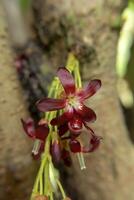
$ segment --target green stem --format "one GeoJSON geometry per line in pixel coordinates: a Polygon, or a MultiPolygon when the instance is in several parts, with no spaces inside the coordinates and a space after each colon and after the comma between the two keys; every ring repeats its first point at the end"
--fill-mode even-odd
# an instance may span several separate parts
{"type": "Polygon", "coordinates": [[[42,176],[40,176],[39,184],[40,188],[40,195],[43,195],[43,183],[42,176]]]}
{"type": "Polygon", "coordinates": [[[60,190],[63,197],[64,200],[66,196],[66,195],[62,186],[59,180],[57,180],[57,184],[58,184],[60,190]]]}
{"type": "Polygon", "coordinates": [[[45,177],[45,181],[44,194],[47,194],[48,190],[49,182],[49,163],[47,161],[45,168],[45,175],[44,173],[45,177]]]}
{"type": "Polygon", "coordinates": [[[50,200],[54,200],[53,197],[53,193],[51,193],[50,196],[50,200]]]}
{"type": "Polygon", "coordinates": [[[79,65],[78,61],[76,61],[75,74],[75,76],[76,84],[78,88],[82,88],[82,83],[80,73],[79,65]]]}
{"type": "Polygon", "coordinates": [[[36,179],[33,189],[32,195],[31,196],[31,200],[32,198],[33,195],[39,192],[40,181],[40,177],[42,177],[43,171],[45,166],[46,160],[47,162],[47,157],[45,156],[41,163],[41,165],[38,173],[36,179]]]}

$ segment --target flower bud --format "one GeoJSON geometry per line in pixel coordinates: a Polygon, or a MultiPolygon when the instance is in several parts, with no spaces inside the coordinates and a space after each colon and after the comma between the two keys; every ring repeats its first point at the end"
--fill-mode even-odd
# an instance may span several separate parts
{"type": "Polygon", "coordinates": [[[74,153],[81,152],[81,146],[79,142],[80,141],[78,141],[74,139],[72,141],[71,139],[69,143],[71,151],[74,153]]]}
{"type": "Polygon", "coordinates": [[[55,140],[52,145],[51,150],[52,156],[55,162],[58,163],[59,163],[59,162],[61,158],[61,150],[60,145],[58,140],[55,140]]]}
{"type": "Polygon", "coordinates": [[[37,195],[36,197],[35,195],[35,200],[48,200],[48,197],[45,195],[46,196],[42,195],[37,195]]]}

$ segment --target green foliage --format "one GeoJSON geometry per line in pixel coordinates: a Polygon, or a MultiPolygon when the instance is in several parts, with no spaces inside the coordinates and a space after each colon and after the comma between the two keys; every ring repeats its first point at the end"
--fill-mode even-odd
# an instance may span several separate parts
{"type": "Polygon", "coordinates": [[[29,9],[31,2],[31,0],[18,0],[21,8],[23,12],[25,12],[29,9]]]}
{"type": "Polygon", "coordinates": [[[132,49],[134,42],[134,0],[129,0],[127,8],[123,11],[122,17],[123,23],[124,21],[123,26],[121,30],[117,48],[117,52],[116,67],[117,74],[119,78],[117,85],[118,93],[121,101],[124,107],[129,108],[127,107],[132,107],[134,104],[134,100],[133,87],[131,87],[131,80],[133,80],[133,68],[134,70],[132,63],[130,66],[130,62],[132,58],[132,53],[133,55],[132,49]]]}
{"type": "Polygon", "coordinates": [[[128,6],[124,11],[122,15],[122,18],[124,22],[122,29],[120,33],[119,41],[118,42],[117,53],[116,68],[118,76],[122,78],[126,75],[128,63],[130,58],[131,53],[131,49],[134,39],[134,0],[130,0],[128,4],[128,6]]]}

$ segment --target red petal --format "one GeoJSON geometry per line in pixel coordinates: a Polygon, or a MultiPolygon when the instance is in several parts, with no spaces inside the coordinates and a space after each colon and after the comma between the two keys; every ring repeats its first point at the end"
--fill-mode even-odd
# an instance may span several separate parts
{"type": "Polygon", "coordinates": [[[72,116],[74,114],[70,113],[72,114],[65,112],[63,114],[53,119],[52,119],[50,123],[52,123],[50,124],[54,126],[57,125],[61,125],[68,121],[72,116]]]}
{"type": "Polygon", "coordinates": [[[71,73],[65,68],[59,68],[58,72],[57,73],[58,76],[60,80],[67,95],[72,94],[76,93],[75,92],[75,84],[74,79],[71,73]]]}
{"type": "Polygon", "coordinates": [[[45,141],[46,137],[47,137],[49,132],[49,128],[47,124],[41,124],[37,126],[36,131],[36,138],[41,140],[44,141],[45,141]]]}
{"type": "Polygon", "coordinates": [[[65,107],[65,103],[66,103],[65,99],[57,99],[47,98],[43,98],[43,99],[38,101],[36,104],[38,109],[43,112],[50,111],[52,111],[62,109],[65,107]]]}
{"type": "Polygon", "coordinates": [[[90,152],[92,152],[98,148],[100,144],[100,141],[102,138],[98,136],[96,136],[95,135],[91,138],[90,143],[92,146],[90,149],[90,152]]]}
{"type": "Polygon", "coordinates": [[[95,80],[91,80],[85,88],[79,92],[78,93],[77,95],[79,96],[81,100],[84,100],[92,96],[98,91],[101,86],[101,81],[97,79],[93,79],[95,80]]]}
{"type": "Polygon", "coordinates": [[[53,119],[52,119],[50,123],[51,123],[51,125],[55,126],[56,125],[60,125],[64,124],[67,120],[65,113],[63,113],[63,114],[53,119]]]}
{"type": "Polygon", "coordinates": [[[32,118],[30,118],[26,120],[21,119],[21,120],[24,130],[29,137],[34,138],[35,138],[35,129],[34,122],[32,118]]]}
{"type": "Polygon", "coordinates": [[[59,136],[62,136],[69,130],[68,125],[67,123],[64,124],[59,126],[58,128],[59,132],[59,136]]]}
{"type": "Polygon", "coordinates": [[[74,140],[70,140],[69,144],[70,148],[73,153],[81,152],[81,146],[79,142],[80,141],[74,140]]]}
{"type": "Polygon", "coordinates": [[[102,138],[98,136],[94,135],[92,135],[92,137],[90,141],[89,147],[83,147],[82,152],[86,153],[95,151],[99,146],[100,145],[100,141],[102,138]]]}
{"type": "Polygon", "coordinates": [[[91,108],[87,107],[83,104],[83,105],[79,107],[76,111],[81,117],[83,120],[83,121],[90,122],[94,122],[96,119],[96,114],[95,113],[91,108]]]}
{"type": "Polygon", "coordinates": [[[100,139],[101,141],[102,137],[98,136],[95,135],[93,130],[89,127],[85,124],[87,123],[84,123],[85,127],[89,130],[89,133],[91,136],[89,143],[89,147],[84,147],[82,148],[82,152],[86,153],[95,151],[99,146],[100,142],[100,139]]]}

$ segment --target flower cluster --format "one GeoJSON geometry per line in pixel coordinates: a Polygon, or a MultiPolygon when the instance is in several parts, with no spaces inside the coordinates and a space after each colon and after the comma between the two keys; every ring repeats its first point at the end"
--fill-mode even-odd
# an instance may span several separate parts
{"type": "Polygon", "coordinates": [[[57,192],[58,187],[62,195],[62,199],[66,200],[71,198],[67,197],[61,184],[59,178],[57,171],[56,173],[55,165],[61,161],[63,161],[65,165],[70,166],[71,164],[71,153],[76,153],[82,170],[85,168],[83,153],[93,152],[97,149],[100,143],[101,137],[97,136],[94,132],[89,125],[96,120],[96,115],[94,111],[90,108],[85,105],[85,100],[91,97],[98,91],[101,86],[101,81],[97,79],[91,80],[82,90],[82,87],[78,64],[78,61],[73,57],[70,58],[73,59],[74,64],[71,70],[69,67],[65,68],[59,68],[57,72],[57,76],[52,83],[49,92],[48,97],[40,100],[36,103],[36,105],[39,111],[45,113],[45,117],[36,123],[33,119],[21,120],[24,129],[26,133],[29,137],[35,141],[34,146],[32,152],[33,158],[38,159],[42,153],[41,166],[38,173],[33,190],[31,200],[40,199],[44,200],[51,199],[55,199],[53,194],[57,192]],[[87,145],[82,145],[81,136],[86,132],[89,139],[87,145]]]}
{"type": "MultiPolygon", "coordinates": [[[[70,165],[70,151],[74,153],[83,152],[85,153],[94,151],[99,145],[101,137],[95,135],[92,129],[87,124],[96,121],[96,116],[95,112],[84,104],[85,100],[94,95],[101,86],[101,81],[96,79],[90,81],[84,89],[75,87],[75,82],[73,77],[71,73],[65,68],[59,68],[57,75],[63,87],[64,91],[62,90],[57,99],[51,98],[43,98],[37,102],[37,107],[41,112],[45,112],[58,111],[56,116],[50,121],[51,126],[56,126],[58,129],[58,137],[51,145],[51,152],[55,160],[59,161],[61,157],[64,160],[65,164],[70,165]],[[86,128],[89,134],[89,147],[84,147],[82,146],[79,140],[81,134],[84,128],[86,128]]],[[[31,118],[26,121],[22,120],[23,126],[25,131],[31,138],[40,140],[41,145],[40,145],[37,153],[33,149],[33,153],[37,158],[43,150],[45,141],[49,133],[49,127],[46,121],[42,119],[36,126],[31,118]]]]}

